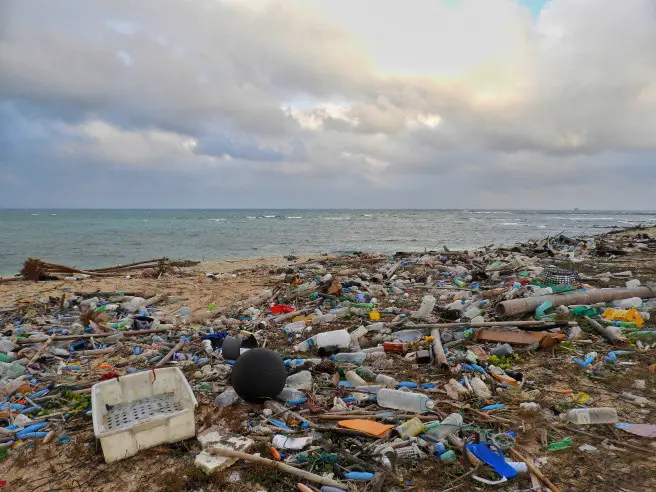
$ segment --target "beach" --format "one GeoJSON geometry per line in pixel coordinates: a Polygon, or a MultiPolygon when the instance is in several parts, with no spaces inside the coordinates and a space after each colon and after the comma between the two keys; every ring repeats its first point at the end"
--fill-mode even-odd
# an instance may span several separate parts
{"type": "MultiPolygon", "coordinates": [[[[415,279],[405,290],[407,296],[379,295],[379,310],[396,305],[409,312],[416,310],[427,292],[451,295],[453,285],[433,284],[433,291],[417,279],[436,266],[468,257],[457,252],[435,253],[419,261],[422,254],[388,255],[315,255],[208,261],[152,278],[137,271],[112,277],[67,281],[15,281],[0,283],[0,305],[7,329],[11,333],[10,316],[23,316],[37,327],[50,309],[68,296],[111,298],[122,295],[161,299],[151,312],[172,326],[184,326],[182,332],[193,339],[184,351],[195,352],[195,332],[208,325],[236,334],[239,330],[254,331],[250,323],[220,324],[223,317],[237,317],[254,297],[271,288],[276,298],[300,308],[308,304],[307,295],[294,294],[287,282],[293,273],[306,273],[308,280],[329,271],[334,279],[367,278],[373,271],[384,271],[398,262],[400,278],[415,279]],[[181,308],[189,309],[181,317],[181,308]]],[[[135,457],[106,465],[89,417],[81,413],[56,426],[57,436],[70,435],[70,444],[19,443],[0,464],[0,477],[10,483],[13,491],[51,490],[146,491],[216,490],[290,490],[298,480],[267,467],[240,462],[216,474],[208,476],[193,464],[200,447],[195,439],[142,451],[135,457]]],[[[495,401],[508,407],[499,413],[477,414],[478,403],[453,401],[439,388],[453,376],[433,365],[423,366],[392,354],[395,365],[388,373],[418,383],[437,383],[438,391],[430,394],[443,413],[459,409],[474,425],[517,432],[517,447],[524,456],[540,456],[540,471],[563,490],[649,490],[656,486],[653,462],[653,439],[636,438],[610,426],[563,427],[559,421],[519,409],[519,395],[501,392],[495,401]],[[563,451],[547,452],[543,445],[567,438],[574,438],[574,445],[563,451]],[[584,443],[595,447],[596,453],[579,450],[584,443]]],[[[629,365],[608,366],[594,375],[569,362],[572,356],[595,350],[606,355],[614,347],[587,330],[580,342],[563,342],[549,350],[520,351],[516,366],[539,394],[531,399],[546,409],[564,411],[576,405],[572,395],[587,395],[597,407],[614,407],[625,422],[654,422],[654,410],[617,397],[620,392],[631,388],[635,380],[647,381],[642,395],[656,401],[656,375],[647,368],[656,361],[654,348],[632,351],[629,365]]],[[[535,264],[554,264],[577,271],[593,287],[623,287],[626,280],[620,277],[602,282],[599,273],[628,271],[645,285],[656,277],[656,258],[647,238],[656,238],[656,228],[641,228],[596,238],[599,249],[604,240],[623,253],[602,255],[586,250],[576,256],[581,262],[568,262],[555,246],[556,258],[546,255],[535,264]]],[[[262,408],[242,403],[222,409],[213,402],[226,381],[209,379],[210,389],[194,390],[200,406],[196,409],[196,427],[199,431],[217,426],[236,435],[250,435],[244,423],[259,416],[262,408]]],[[[471,490],[477,483],[466,481],[464,463],[447,464],[425,459],[398,464],[397,475],[412,483],[413,490],[442,490],[453,482],[463,490],[471,490]]],[[[81,371],[50,379],[51,387],[89,388],[103,372],[97,365],[104,362],[123,375],[129,367],[151,370],[148,362],[132,362],[137,339],[126,339],[123,346],[108,356],[89,356],[81,371]]],[[[280,332],[281,323],[268,322],[267,328],[258,330],[258,341],[284,356],[305,356],[292,349],[297,341],[280,332]]],[[[362,322],[358,316],[313,327],[313,334],[340,329],[354,330],[362,322]]],[[[200,387],[193,362],[185,360],[171,364],[181,368],[195,389],[200,387]]],[[[267,436],[255,436],[255,451],[270,457],[267,436]]],[[[509,490],[529,487],[531,483],[527,475],[510,482],[509,490]]],[[[490,257],[512,255],[512,245],[507,249],[487,251],[490,257]]],[[[303,406],[296,409],[312,421],[316,414],[303,406]]],[[[491,309],[483,313],[486,321],[497,319],[491,309]]],[[[345,437],[327,432],[335,444],[345,437]]],[[[331,395],[336,389],[322,386],[320,391],[331,395]]],[[[328,412],[332,398],[324,402],[322,412],[328,412]]],[[[364,485],[351,482],[352,490],[363,490],[364,485]]],[[[484,290],[498,285],[486,279],[484,290]]],[[[388,478],[384,490],[394,486],[388,478]]],[[[384,321],[392,321],[392,315],[383,315],[384,321]]],[[[267,302],[256,307],[267,310],[267,302]]],[[[503,274],[512,279],[515,272],[503,274]]],[[[522,252],[532,250],[521,245],[522,252]]]]}

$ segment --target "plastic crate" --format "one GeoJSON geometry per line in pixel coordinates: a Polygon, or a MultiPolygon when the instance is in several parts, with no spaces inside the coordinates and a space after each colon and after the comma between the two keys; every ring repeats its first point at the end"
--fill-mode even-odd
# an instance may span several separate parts
{"type": "Polygon", "coordinates": [[[195,436],[195,417],[194,412],[197,401],[187,380],[178,368],[162,368],[151,371],[145,371],[102,382],[94,385],[91,392],[94,433],[101,443],[105,461],[109,463],[132,456],[145,449],[165,443],[172,443],[195,436]]]}

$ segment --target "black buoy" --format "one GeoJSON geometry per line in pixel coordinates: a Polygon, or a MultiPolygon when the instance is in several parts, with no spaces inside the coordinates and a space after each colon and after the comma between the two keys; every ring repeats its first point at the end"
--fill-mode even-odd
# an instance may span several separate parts
{"type": "Polygon", "coordinates": [[[261,403],[265,400],[277,397],[284,388],[287,376],[287,370],[281,358],[276,352],[262,348],[255,348],[245,353],[239,357],[233,367],[231,378],[234,390],[241,398],[250,403],[261,403]]]}

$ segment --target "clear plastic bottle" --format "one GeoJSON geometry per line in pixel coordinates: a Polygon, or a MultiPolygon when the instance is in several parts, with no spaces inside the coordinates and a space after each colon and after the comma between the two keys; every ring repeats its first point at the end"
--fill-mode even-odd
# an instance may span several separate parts
{"type": "Polygon", "coordinates": [[[425,433],[439,440],[445,439],[449,436],[458,433],[463,423],[463,417],[458,413],[452,413],[446,417],[443,421],[437,424],[429,424],[425,426],[425,433]]]}
{"type": "Polygon", "coordinates": [[[577,425],[604,424],[616,423],[619,421],[617,413],[615,409],[610,407],[598,407],[594,408],[580,408],[570,409],[565,416],[566,420],[577,425]]]}
{"type": "Polygon", "coordinates": [[[421,304],[418,310],[412,313],[411,316],[414,319],[420,319],[418,320],[424,319],[432,312],[435,306],[436,300],[431,294],[423,296],[421,304]]]}
{"type": "Polygon", "coordinates": [[[351,341],[355,341],[359,340],[362,336],[366,335],[368,332],[367,328],[364,326],[359,326],[357,329],[350,333],[350,335],[351,341]]]}
{"type": "Polygon", "coordinates": [[[288,377],[286,381],[286,386],[297,389],[308,390],[312,389],[312,374],[308,371],[302,371],[288,377]]]}
{"type": "Polygon", "coordinates": [[[296,321],[298,322],[293,322],[286,325],[282,328],[282,332],[288,334],[299,334],[306,330],[306,325],[305,321],[296,321]]]}
{"type": "Polygon", "coordinates": [[[290,386],[285,386],[277,398],[278,398],[284,401],[293,401],[305,397],[304,393],[297,389],[289,387],[290,386]]]}
{"type": "Polygon", "coordinates": [[[475,318],[481,314],[481,310],[478,307],[474,306],[470,306],[463,314],[463,316],[469,319],[471,319],[475,318]]]}
{"type": "Polygon", "coordinates": [[[396,390],[395,389],[381,389],[377,395],[377,401],[378,405],[384,408],[389,408],[419,413],[424,413],[434,408],[434,402],[429,398],[422,394],[396,390]]]}
{"type": "Polygon", "coordinates": [[[315,316],[312,320],[312,325],[316,325],[324,323],[329,323],[334,322],[337,318],[336,314],[330,313],[326,314],[323,314],[315,316]]]}
{"type": "Polygon", "coordinates": [[[346,352],[344,353],[339,353],[335,354],[332,358],[337,362],[346,362],[359,364],[364,362],[366,358],[367,354],[363,352],[346,352]]]}
{"type": "Polygon", "coordinates": [[[347,371],[345,374],[347,380],[351,385],[356,386],[367,386],[368,383],[354,371],[347,371]]]}

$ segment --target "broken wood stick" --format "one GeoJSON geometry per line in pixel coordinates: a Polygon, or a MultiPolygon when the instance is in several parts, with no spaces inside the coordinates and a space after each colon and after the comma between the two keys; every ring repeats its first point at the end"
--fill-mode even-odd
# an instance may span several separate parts
{"type": "MultiPolygon", "coordinates": [[[[125,337],[146,335],[166,332],[171,331],[181,331],[190,328],[187,326],[161,325],[161,328],[146,330],[116,331],[100,333],[77,335],[64,335],[56,337],[58,341],[88,339],[92,337],[99,338],[107,337],[121,334],[125,337]]],[[[15,341],[16,344],[21,345],[46,342],[48,339],[38,338],[29,338],[25,339],[19,339],[15,341]]]]}
{"type": "Polygon", "coordinates": [[[177,351],[182,348],[182,347],[185,343],[184,341],[180,341],[158,362],[156,363],[155,367],[160,367],[170,361],[170,360],[177,351]]]}
{"type": "Polygon", "coordinates": [[[440,332],[438,327],[436,327],[431,329],[431,335],[433,339],[432,345],[436,364],[440,367],[450,368],[442,345],[440,332]]]}
{"type": "Polygon", "coordinates": [[[52,343],[54,340],[56,336],[56,334],[52,334],[44,344],[30,360],[29,360],[27,365],[33,364],[37,360],[38,360],[52,343]]]}
{"type": "Polygon", "coordinates": [[[509,450],[513,456],[526,464],[530,471],[534,474],[553,492],[561,492],[559,488],[554,485],[547,477],[543,475],[539,469],[534,465],[532,461],[526,458],[513,448],[509,448],[509,450]]]}
{"type": "Polygon", "coordinates": [[[334,487],[345,490],[348,489],[346,485],[340,482],[309,472],[305,471],[284,463],[238,451],[222,448],[208,448],[208,453],[212,455],[233,458],[242,459],[253,463],[257,463],[279,469],[284,472],[297,476],[309,481],[323,485],[334,487]]]}

